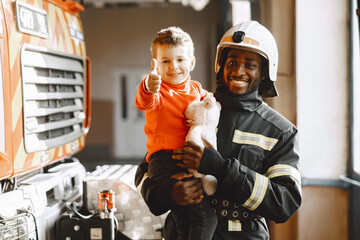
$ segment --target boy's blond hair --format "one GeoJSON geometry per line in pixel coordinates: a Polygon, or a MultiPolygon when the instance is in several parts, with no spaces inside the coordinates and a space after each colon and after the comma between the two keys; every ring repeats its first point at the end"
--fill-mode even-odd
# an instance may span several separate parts
{"type": "Polygon", "coordinates": [[[165,29],[160,30],[157,34],[155,38],[152,43],[151,50],[153,58],[156,58],[157,51],[157,47],[160,45],[168,45],[171,47],[177,46],[178,45],[182,45],[187,47],[188,48],[189,56],[194,59],[194,45],[192,40],[189,34],[183,31],[181,28],[172,26],[165,29]]]}

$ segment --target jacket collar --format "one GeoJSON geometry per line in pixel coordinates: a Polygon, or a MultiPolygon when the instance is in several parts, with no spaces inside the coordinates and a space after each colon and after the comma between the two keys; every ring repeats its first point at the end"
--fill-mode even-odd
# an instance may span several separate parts
{"type": "Polygon", "coordinates": [[[263,101],[257,89],[256,91],[243,95],[230,95],[226,90],[224,86],[221,86],[216,89],[216,91],[213,96],[215,96],[217,101],[220,102],[222,109],[227,110],[235,110],[239,111],[243,110],[252,112],[256,110],[263,102],[263,101]]]}

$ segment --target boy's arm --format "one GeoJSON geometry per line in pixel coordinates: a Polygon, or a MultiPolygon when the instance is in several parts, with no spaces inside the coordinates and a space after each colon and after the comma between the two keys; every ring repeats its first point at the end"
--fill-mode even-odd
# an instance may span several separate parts
{"type": "Polygon", "coordinates": [[[141,82],[138,88],[137,93],[135,100],[135,104],[137,108],[141,111],[150,110],[156,109],[156,108],[159,104],[159,100],[160,96],[159,93],[161,85],[161,78],[159,74],[157,72],[157,63],[155,59],[152,59],[152,64],[151,62],[152,67],[150,72],[146,78],[141,82]]]}
{"type": "Polygon", "coordinates": [[[159,94],[154,94],[147,91],[145,85],[145,80],[147,79],[144,79],[139,85],[135,99],[135,105],[138,109],[138,110],[142,111],[154,109],[156,108],[159,102],[159,94]]]}
{"type": "Polygon", "coordinates": [[[196,84],[201,97],[201,101],[202,100],[209,95],[212,96],[213,96],[213,93],[206,90],[202,88],[202,86],[200,82],[196,81],[194,81],[196,84]]]}

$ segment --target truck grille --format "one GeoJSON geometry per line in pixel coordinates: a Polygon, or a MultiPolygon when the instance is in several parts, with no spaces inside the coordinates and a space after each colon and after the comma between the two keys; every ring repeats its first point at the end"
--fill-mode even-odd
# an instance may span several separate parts
{"type": "Polygon", "coordinates": [[[83,134],[83,121],[85,120],[84,107],[84,68],[83,59],[74,55],[68,55],[29,45],[24,45],[21,54],[24,112],[24,138],[25,148],[28,153],[45,150],[62,145],[78,138],[83,134]]]}

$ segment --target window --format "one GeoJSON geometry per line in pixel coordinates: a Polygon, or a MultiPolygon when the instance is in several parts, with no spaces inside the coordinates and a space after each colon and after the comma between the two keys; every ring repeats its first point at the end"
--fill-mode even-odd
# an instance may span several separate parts
{"type": "Polygon", "coordinates": [[[249,0],[232,0],[230,1],[231,5],[232,23],[233,26],[243,22],[246,21],[251,20],[251,5],[249,0]]]}

